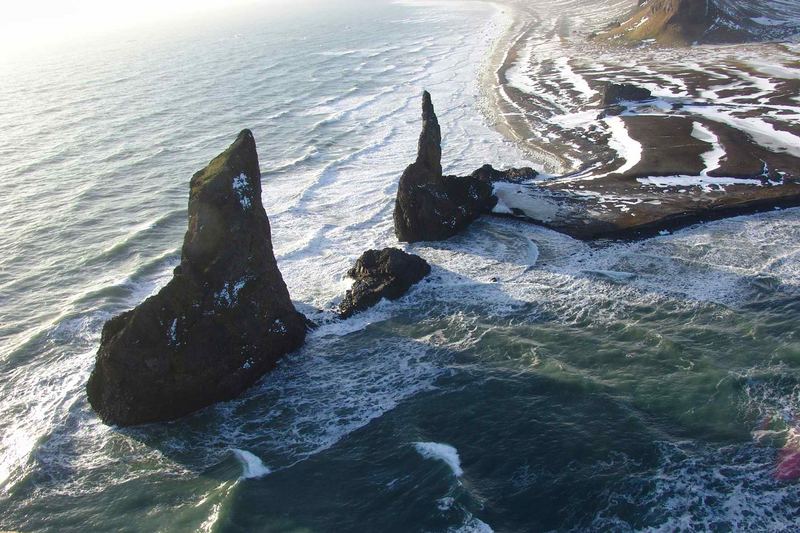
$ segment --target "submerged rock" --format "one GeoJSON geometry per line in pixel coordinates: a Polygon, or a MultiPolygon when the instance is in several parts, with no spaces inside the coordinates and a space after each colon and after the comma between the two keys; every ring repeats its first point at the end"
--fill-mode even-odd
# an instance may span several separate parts
{"type": "Polygon", "coordinates": [[[395,248],[386,248],[382,250],[368,250],[358,259],[354,267],[348,272],[348,276],[356,280],[352,289],[348,290],[340,308],[340,315],[343,319],[377,304],[383,297],[392,300],[402,297],[410,287],[421,280],[430,273],[430,266],[425,260],[415,255],[409,254],[395,248]]]}
{"type": "Polygon", "coordinates": [[[461,231],[482,214],[490,212],[497,202],[490,183],[473,177],[443,176],[441,162],[441,131],[429,93],[425,91],[423,95],[423,126],[418,145],[417,160],[407,168],[400,178],[394,212],[394,222],[397,238],[404,242],[445,240],[461,231]]]}
{"type": "Polygon", "coordinates": [[[261,177],[255,142],[250,131],[244,130],[229,148],[191,178],[188,229],[184,239],[181,261],[168,285],[134,309],[109,320],[104,326],[95,367],[87,384],[88,400],[104,422],[124,426],[175,419],[216,402],[234,398],[274,367],[279,357],[302,346],[306,332],[305,318],[294,308],[273,254],[270,225],[261,200],[261,177]]]}

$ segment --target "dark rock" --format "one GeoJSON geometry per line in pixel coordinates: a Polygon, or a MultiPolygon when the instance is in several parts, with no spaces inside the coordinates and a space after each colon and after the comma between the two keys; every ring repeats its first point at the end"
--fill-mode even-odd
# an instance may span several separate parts
{"type": "Polygon", "coordinates": [[[400,179],[395,206],[394,216],[395,232],[400,241],[408,242],[441,240],[449,238],[462,230],[482,214],[491,211],[498,200],[493,196],[491,183],[471,177],[443,176],[441,162],[441,133],[430,95],[427,91],[423,93],[423,126],[418,145],[417,160],[405,170],[400,179]]]}
{"type": "Polygon", "coordinates": [[[418,151],[416,164],[429,171],[432,176],[439,177],[442,175],[441,157],[442,157],[441,146],[441,129],[432,102],[431,95],[426,91],[423,92],[422,115],[423,125],[421,134],[418,143],[418,151]]]}
{"type": "Polygon", "coordinates": [[[134,309],[109,320],[104,326],[95,367],[87,384],[88,400],[104,422],[124,426],[175,419],[216,402],[234,398],[274,367],[279,357],[302,346],[306,332],[305,317],[295,310],[273,254],[270,225],[261,200],[261,177],[255,143],[251,132],[245,129],[227,150],[191,178],[188,229],[184,239],[181,261],[168,285],[134,309]]]}
{"type": "Polygon", "coordinates": [[[486,164],[472,173],[471,176],[477,179],[491,183],[500,181],[504,182],[519,183],[538,177],[538,172],[529,167],[507,169],[502,171],[494,169],[491,164],[486,164]]]}
{"type": "Polygon", "coordinates": [[[653,98],[651,93],[648,89],[629,84],[617,84],[611,83],[606,86],[603,101],[603,106],[612,106],[621,102],[629,101],[638,102],[650,100],[653,98]]]}
{"type": "Polygon", "coordinates": [[[348,290],[340,308],[340,314],[341,318],[347,318],[376,304],[383,298],[394,300],[404,295],[410,287],[421,280],[430,273],[430,266],[425,260],[415,255],[409,254],[395,248],[386,248],[382,250],[368,250],[358,259],[354,267],[348,272],[348,276],[356,280],[352,289],[348,290]]]}

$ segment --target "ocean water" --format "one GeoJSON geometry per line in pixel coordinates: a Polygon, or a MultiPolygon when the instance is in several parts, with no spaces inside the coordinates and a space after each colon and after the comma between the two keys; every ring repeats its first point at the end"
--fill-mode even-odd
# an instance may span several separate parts
{"type": "Polygon", "coordinates": [[[348,286],[344,273],[364,249],[396,244],[391,217],[398,176],[414,157],[423,88],[432,92],[443,131],[446,172],[467,172],[489,161],[498,167],[532,163],[487,123],[480,79],[493,43],[512,22],[507,7],[484,2],[360,2],[310,3],[287,15],[256,7],[204,24],[181,24],[68,49],[6,68],[0,90],[0,177],[0,485],[0,529],[27,531],[381,531],[616,531],[795,530],[800,519],[800,484],[780,477],[780,460],[800,450],[800,337],[800,209],[729,219],[636,243],[585,243],[510,219],[482,219],[463,234],[444,242],[403,246],[432,263],[432,275],[398,302],[386,302],[345,322],[335,320],[332,311],[348,286]],[[280,267],[297,307],[321,324],[303,347],[240,398],[172,423],[122,430],[102,425],[89,409],[84,391],[104,321],[139,302],[169,280],[185,232],[188,179],[246,127],[253,129],[260,152],[264,195],[280,267]]]}

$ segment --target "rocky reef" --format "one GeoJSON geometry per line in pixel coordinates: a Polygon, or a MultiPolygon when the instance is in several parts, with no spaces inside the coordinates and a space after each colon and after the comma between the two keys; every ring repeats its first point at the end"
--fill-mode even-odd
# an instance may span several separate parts
{"type": "Polygon", "coordinates": [[[180,262],[167,286],[135,308],[109,320],[104,326],[95,367],[87,384],[88,401],[104,422],[124,426],[175,419],[216,402],[234,398],[274,367],[279,358],[302,346],[306,333],[306,319],[294,307],[273,254],[270,225],[261,200],[261,176],[255,142],[251,131],[244,130],[229,148],[191,178],[187,228],[180,262]]]}
{"type": "Polygon", "coordinates": [[[416,161],[407,167],[400,178],[394,212],[394,225],[397,238],[402,242],[434,241],[446,239],[461,231],[482,214],[490,212],[496,203],[490,182],[474,177],[443,176],[441,161],[441,131],[429,93],[425,91],[423,95],[422,115],[423,125],[418,145],[418,153],[416,161]]]}
{"type": "Polygon", "coordinates": [[[348,272],[348,276],[355,280],[353,287],[348,291],[340,306],[340,318],[347,318],[376,304],[383,298],[394,300],[404,295],[411,287],[429,274],[431,269],[428,263],[423,259],[395,248],[386,248],[382,250],[368,250],[359,258],[353,268],[348,272]]]}

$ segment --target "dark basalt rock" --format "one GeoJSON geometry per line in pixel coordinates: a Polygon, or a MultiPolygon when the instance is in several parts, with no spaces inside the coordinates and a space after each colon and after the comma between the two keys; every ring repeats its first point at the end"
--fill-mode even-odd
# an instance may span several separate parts
{"type": "Polygon", "coordinates": [[[425,260],[415,255],[409,254],[395,248],[386,248],[382,250],[368,250],[358,259],[354,267],[348,272],[348,276],[356,280],[352,289],[348,290],[340,308],[340,317],[347,318],[376,304],[383,298],[394,300],[404,295],[412,285],[418,282],[430,273],[430,266],[425,260]]]}
{"type": "Polygon", "coordinates": [[[489,182],[473,177],[443,176],[441,162],[441,132],[429,92],[423,92],[423,128],[419,139],[417,160],[406,169],[400,179],[394,213],[395,232],[399,240],[405,242],[445,240],[461,231],[482,214],[490,212],[497,202],[489,182]]]}
{"type": "Polygon", "coordinates": [[[255,143],[251,132],[245,129],[230,147],[191,179],[188,228],[183,244],[181,261],[168,285],[134,309],[109,320],[104,327],[95,367],[87,384],[88,400],[104,422],[124,426],[175,419],[216,402],[234,398],[274,367],[279,357],[302,346],[306,332],[305,317],[295,310],[273,254],[270,225],[261,200],[261,177],[255,143]]]}
{"type": "Polygon", "coordinates": [[[629,84],[619,84],[609,83],[606,87],[603,100],[603,106],[612,106],[621,102],[629,101],[638,102],[650,100],[653,98],[652,93],[648,89],[629,84]]]}
{"type": "Polygon", "coordinates": [[[486,164],[472,173],[471,176],[480,180],[491,183],[498,182],[504,182],[519,183],[530,180],[538,176],[538,172],[529,167],[525,167],[517,169],[515,168],[504,170],[495,170],[492,165],[486,164]]]}

